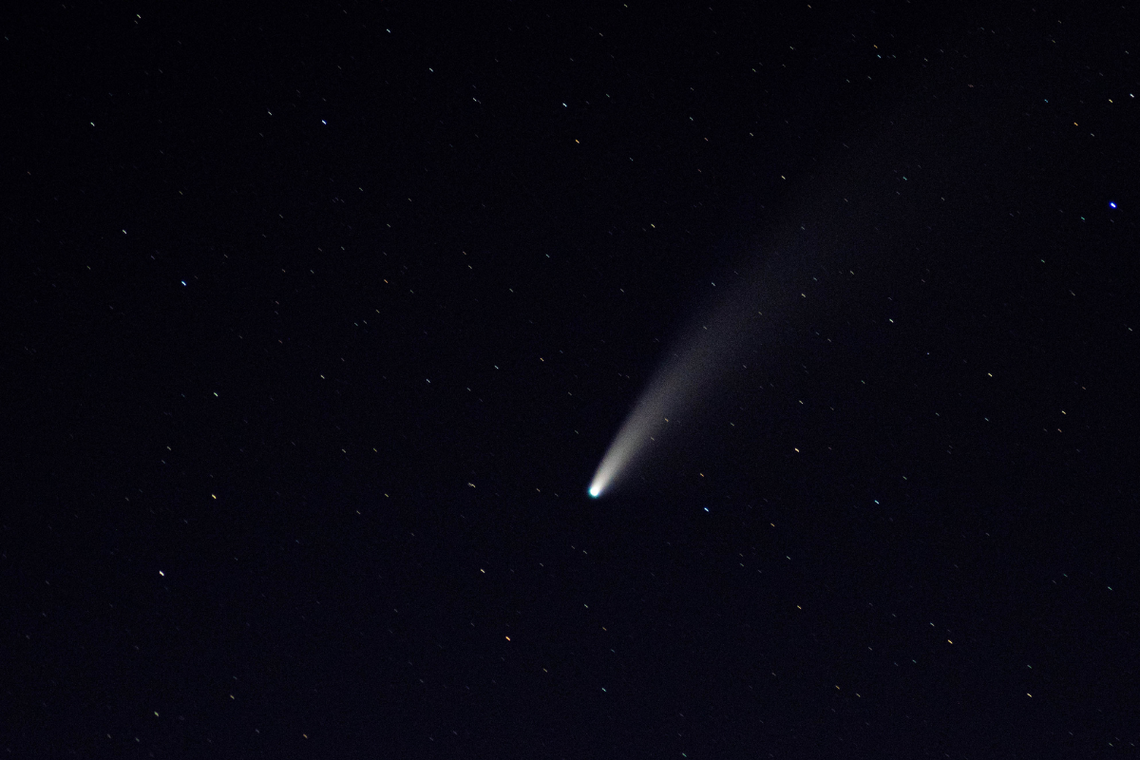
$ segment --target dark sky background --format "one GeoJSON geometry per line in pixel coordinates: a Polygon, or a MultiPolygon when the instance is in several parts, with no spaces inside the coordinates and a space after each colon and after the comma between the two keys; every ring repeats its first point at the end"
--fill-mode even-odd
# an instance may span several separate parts
{"type": "Polygon", "coordinates": [[[1132,756],[1140,739],[1140,575],[1137,571],[1138,172],[1140,20],[1131,9],[966,11],[961,4],[821,3],[478,3],[475,11],[418,3],[288,3],[264,9],[142,3],[43,4],[5,28],[0,54],[5,111],[3,424],[9,430],[0,529],[5,670],[0,745],[8,757],[399,758],[1008,758],[1132,756]],[[701,404],[598,501],[585,494],[595,466],[655,371],[729,291],[752,320],[711,336],[723,350],[701,404]]]}

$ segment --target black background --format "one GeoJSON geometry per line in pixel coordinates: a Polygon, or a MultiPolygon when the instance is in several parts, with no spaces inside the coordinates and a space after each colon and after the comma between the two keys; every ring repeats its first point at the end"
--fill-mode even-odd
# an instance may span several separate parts
{"type": "Polygon", "coordinates": [[[6,670],[1,746],[13,757],[1116,757],[1135,751],[1138,713],[1136,394],[1137,19],[1131,11],[967,10],[884,3],[595,5],[490,2],[469,10],[409,3],[291,4],[269,8],[93,4],[45,6],[10,25],[2,44],[6,117],[4,414],[11,454],[1,530],[6,670]],[[734,288],[751,294],[763,320],[716,338],[747,358],[706,391],[714,397],[599,501],[585,497],[589,478],[625,415],[681,335],[734,288]]]}

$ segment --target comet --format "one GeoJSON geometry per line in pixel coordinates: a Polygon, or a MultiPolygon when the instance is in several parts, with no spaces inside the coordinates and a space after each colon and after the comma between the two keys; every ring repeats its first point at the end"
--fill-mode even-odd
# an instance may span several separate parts
{"type": "MultiPolygon", "coordinates": [[[[704,318],[697,318],[658,367],[640,397],[635,401],[597,467],[588,489],[589,497],[601,498],[627,479],[650,454],[675,444],[678,434],[689,435],[699,427],[696,423],[713,401],[728,400],[739,390],[757,389],[766,378],[758,375],[775,354],[769,350],[777,343],[794,341],[807,315],[832,314],[855,305],[868,286],[863,273],[891,266],[892,260],[879,250],[904,240],[912,208],[875,189],[889,187],[890,157],[920,149],[916,137],[926,142],[925,125],[908,119],[892,123],[892,130],[876,137],[861,137],[862,150],[851,150],[845,141],[832,166],[802,186],[802,195],[782,201],[785,218],[766,227],[747,247],[741,267],[746,273],[710,289],[704,318]]],[[[941,162],[941,157],[919,152],[931,165],[941,162]]],[[[1119,209],[1116,199],[1106,198],[1110,211],[1119,209]]]]}
{"type": "Polygon", "coordinates": [[[717,401],[724,401],[760,382],[756,374],[764,365],[765,348],[792,337],[786,322],[809,296],[818,280],[814,273],[822,274],[812,241],[800,233],[783,241],[788,247],[776,243],[766,254],[755,258],[747,275],[734,272],[727,282],[710,282],[707,299],[658,366],[642,394],[637,399],[599,463],[588,488],[588,495],[596,500],[619,484],[649,453],[670,446],[680,433],[691,434],[700,429],[699,421],[717,401]]]}
{"type": "Polygon", "coordinates": [[[625,419],[598,466],[587,491],[592,498],[597,498],[617,483],[644,454],[650,451],[667,430],[671,422],[674,426],[684,414],[693,408],[702,391],[713,377],[715,366],[708,363],[717,353],[716,342],[707,336],[695,336],[666,359],[625,419]]]}
{"type": "Polygon", "coordinates": [[[600,462],[588,487],[589,497],[598,498],[618,484],[647,453],[668,442],[669,435],[683,423],[687,432],[697,426],[688,424],[697,417],[707,403],[724,395],[726,375],[748,363],[761,346],[764,326],[772,324],[772,310],[790,301],[786,294],[790,287],[772,270],[773,256],[750,277],[741,277],[714,290],[716,283],[711,283],[709,304],[674,343],[674,349],[663,359],[644,391],[634,404],[600,462]],[[773,290],[783,293],[780,297],[773,297],[773,290]]]}

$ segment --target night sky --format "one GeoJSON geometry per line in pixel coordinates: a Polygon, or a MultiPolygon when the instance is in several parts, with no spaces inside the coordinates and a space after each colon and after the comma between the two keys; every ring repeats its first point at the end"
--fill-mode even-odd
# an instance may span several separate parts
{"type": "Polygon", "coordinates": [[[960,3],[535,3],[492,1],[468,10],[422,3],[285,3],[264,9],[149,3],[40,4],[4,27],[3,387],[6,493],[0,513],[4,669],[0,748],[14,758],[1132,758],[1140,741],[1139,323],[1140,15],[1115,6],[970,11],[960,3]],[[635,458],[598,500],[586,494],[595,470],[631,410],[659,386],[667,401],[635,458]]]}

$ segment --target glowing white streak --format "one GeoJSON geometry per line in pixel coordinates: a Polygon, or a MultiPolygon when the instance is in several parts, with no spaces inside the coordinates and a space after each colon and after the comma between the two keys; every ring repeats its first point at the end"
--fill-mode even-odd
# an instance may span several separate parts
{"type": "MultiPolygon", "coordinates": [[[[812,183],[827,190],[829,200],[803,200],[788,208],[789,219],[797,220],[773,232],[768,244],[762,245],[758,265],[724,293],[718,287],[711,318],[696,324],[688,339],[667,360],[629,414],[600,463],[589,488],[590,495],[597,498],[628,472],[631,464],[646,452],[646,444],[684,413],[687,418],[698,402],[731,395],[732,389],[727,383],[718,389],[717,382],[745,363],[755,371],[761,346],[796,338],[790,327],[799,324],[800,303],[815,309],[815,298],[828,295],[828,308],[835,309],[839,295],[846,304],[861,291],[841,286],[849,274],[854,281],[856,269],[847,267],[880,245],[882,231],[897,222],[903,231],[910,222],[899,215],[908,207],[884,203],[887,197],[866,190],[885,183],[871,177],[889,177],[876,166],[891,166],[881,158],[917,149],[927,136],[921,123],[903,120],[877,140],[865,143],[870,152],[851,151],[826,178],[816,177],[812,183]],[[830,293],[821,289],[820,277],[831,282],[830,293]],[[848,204],[848,197],[862,197],[861,202],[848,204]],[[812,220],[812,230],[801,220],[812,220]]],[[[866,260],[873,268],[890,262],[872,256],[866,260]]]]}
{"type": "Polygon", "coordinates": [[[657,439],[672,420],[674,424],[698,402],[711,381],[723,371],[726,359],[741,348],[741,314],[736,313],[740,298],[729,298],[708,322],[698,324],[681,347],[663,364],[622,425],[597,468],[589,489],[589,495],[597,499],[647,448],[647,444],[657,439]]]}
{"type": "Polygon", "coordinates": [[[672,365],[659,373],[648,389],[641,397],[622,425],[597,468],[589,490],[591,496],[596,498],[610,486],[615,480],[640,454],[645,452],[647,443],[659,436],[671,416],[675,419],[687,405],[692,391],[702,384],[699,369],[694,367],[695,362],[676,356],[672,365]]]}
{"type": "Polygon", "coordinates": [[[799,295],[800,291],[791,289],[779,270],[767,266],[752,277],[742,279],[724,290],[704,319],[696,321],[677,349],[662,365],[622,425],[597,468],[589,489],[590,496],[596,498],[613,485],[648,448],[646,444],[655,441],[671,424],[675,425],[703,402],[712,402],[719,394],[711,392],[732,368],[741,366],[740,361],[759,348],[759,332],[772,318],[762,316],[761,309],[768,313],[791,300],[789,293],[799,295]],[[773,294],[773,284],[783,294],[778,297],[773,294]]]}

